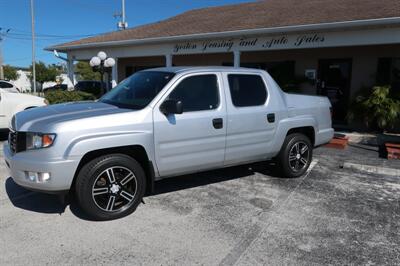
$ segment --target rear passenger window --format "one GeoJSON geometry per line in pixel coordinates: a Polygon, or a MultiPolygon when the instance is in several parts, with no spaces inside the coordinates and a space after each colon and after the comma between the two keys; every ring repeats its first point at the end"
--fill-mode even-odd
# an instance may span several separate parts
{"type": "Polygon", "coordinates": [[[217,79],[216,75],[210,74],[212,75],[205,75],[193,76],[186,78],[178,84],[174,91],[170,94],[168,98],[182,101],[183,107],[183,112],[199,111],[206,110],[216,109],[219,104],[219,92],[217,79]]]}
{"type": "Polygon", "coordinates": [[[5,82],[0,82],[0,88],[13,88],[13,85],[9,83],[5,82]]]}
{"type": "Polygon", "coordinates": [[[257,75],[233,74],[229,74],[228,78],[230,89],[231,96],[234,106],[239,107],[255,106],[264,105],[266,101],[267,97],[267,92],[265,84],[261,76],[257,75]]]}

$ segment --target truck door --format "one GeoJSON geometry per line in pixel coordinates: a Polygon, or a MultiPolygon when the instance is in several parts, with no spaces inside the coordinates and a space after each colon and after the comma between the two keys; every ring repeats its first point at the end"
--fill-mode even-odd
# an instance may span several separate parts
{"type": "Polygon", "coordinates": [[[263,77],[257,73],[252,74],[236,73],[225,73],[224,77],[227,106],[227,137],[225,161],[226,166],[240,162],[260,160],[268,158],[273,142],[279,115],[277,112],[279,103],[271,100],[272,91],[268,92],[267,85],[263,77]]]}
{"type": "Polygon", "coordinates": [[[226,131],[226,107],[221,75],[214,73],[204,73],[186,75],[176,82],[163,99],[158,102],[153,111],[156,162],[160,176],[167,176],[189,172],[194,172],[207,169],[222,167],[224,162],[226,131]],[[182,101],[183,107],[183,114],[171,114],[165,115],[160,110],[160,106],[164,101],[169,99],[182,101]]]}

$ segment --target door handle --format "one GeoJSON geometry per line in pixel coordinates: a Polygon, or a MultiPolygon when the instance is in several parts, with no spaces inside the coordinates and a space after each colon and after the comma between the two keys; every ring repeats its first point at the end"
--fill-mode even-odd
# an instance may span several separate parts
{"type": "Polygon", "coordinates": [[[223,128],[223,119],[221,118],[216,118],[212,120],[213,125],[215,129],[219,129],[223,128]]]}
{"type": "Polygon", "coordinates": [[[274,123],[275,121],[275,114],[273,113],[269,113],[271,114],[267,114],[267,119],[269,123],[274,123]]]}

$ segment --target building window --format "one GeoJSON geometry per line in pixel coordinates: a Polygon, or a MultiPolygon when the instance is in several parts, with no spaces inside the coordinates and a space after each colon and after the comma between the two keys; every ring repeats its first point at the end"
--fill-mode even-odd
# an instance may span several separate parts
{"type": "MultiPolygon", "coordinates": [[[[298,88],[298,81],[295,75],[295,61],[288,60],[290,61],[283,61],[261,62],[255,62],[251,63],[245,62],[241,62],[241,67],[259,69],[266,70],[282,89],[288,91],[298,88]]],[[[226,63],[221,64],[224,66],[233,66],[233,63],[226,63]]]]}
{"type": "Polygon", "coordinates": [[[219,104],[219,94],[218,83],[216,75],[205,75],[193,76],[186,78],[178,84],[168,98],[171,99],[182,101],[183,107],[183,112],[190,112],[195,111],[210,110],[218,108],[219,104]]]}
{"type": "Polygon", "coordinates": [[[267,97],[267,92],[265,84],[261,76],[257,75],[230,74],[228,77],[232,102],[234,106],[239,107],[243,107],[264,105],[266,101],[267,97]]]}
{"type": "Polygon", "coordinates": [[[383,86],[388,85],[392,86],[393,89],[399,91],[400,89],[400,58],[379,58],[378,63],[376,81],[377,85],[379,85],[383,86]]]}

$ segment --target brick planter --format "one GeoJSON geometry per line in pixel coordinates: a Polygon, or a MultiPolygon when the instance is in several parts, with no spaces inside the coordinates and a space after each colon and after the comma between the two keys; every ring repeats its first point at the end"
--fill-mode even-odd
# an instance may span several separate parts
{"type": "Polygon", "coordinates": [[[338,135],[340,136],[335,135],[333,139],[327,144],[326,143],[325,147],[337,149],[344,149],[346,148],[348,144],[349,138],[343,135],[338,135]]]}
{"type": "Polygon", "coordinates": [[[394,143],[385,143],[385,145],[387,153],[387,158],[390,159],[400,159],[400,144],[394,143]]]}

